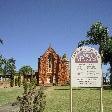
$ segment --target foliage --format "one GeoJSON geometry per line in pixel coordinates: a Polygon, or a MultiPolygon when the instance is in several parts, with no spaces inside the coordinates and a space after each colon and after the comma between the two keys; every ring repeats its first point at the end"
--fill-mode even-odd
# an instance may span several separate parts
{"type": "Polygon", "coordinates": [[[36,79],[32,77],[29,85],[29,91],[35,90],[36,88],[36,79]]]}
{"type": "Polygon", "coordinates": [[[10,87],[13,87],[14,85],[14,76],[12,76],[10,82],[10,87]]]}
{"type": "Polygon", "coordinates": [[[65,53],[62,57],[62,59],[66,59],[67,57],[65,53]]]}
{"type": "Polygon", "coordinates": [[[19,85],[18,84],[18,78],[15,78],[15,86],[19,85]]]}
{"type": "Polygon", "coordinates": [[[102,53],[107,45],[108,39],[109,41],[109,36],[107,27],[106,27],[100,22],[96,22],[95,24],[91,24],[93,25],[91,26],[89,31],[87,33],[87,39],[79,42],[78,44],[78,48],[79,47],[83,45],[91,45],[89,44],[94,45],[99,45],[99,51],[103,59],[103,54],[102,53]]]}
{"type": "Polygon", "coordinates": [[[96,22],[95,24],[91,24],[93,25],[91,26],[89,31],[87,33],[87,39],[79,42],[78,46],[81,47],[79,46],[86,45],[90,45],[88,44],[95,45],[99,45],[99,51],[101,55],[101,52],[106,45],[108,40],[109,40],[109,36],[107,27],[106,27],[100,22],[96,22]]]}
{"type": "Polygon", "coordinates": [[[35,95],[33,103],[34,104],[33,107],[33,112],[43,112],[45,108],[46,103],[45,98],[46,96],[44,94],[43,87],[41,87],[36,95],[35,95]]]}
{"type": "Polygon", "coordinates": [[[13,59],[15,58],[11,58],[7,60],[7,65],[8,63],[7,67],[8,65],[8,73],[12,75],[16,74],[15,73],[16,66],[15,65],[15,61],[17,61],[13,59]]]}
{"type": "Polygon", "coordinates": [[[105,47],[105,48],[102,53],[103,53],[103,58],[102,59],[105,64],[108,63],[110,64],[110,71],[109,69],[110,73],[110,84],[112,89],[112,37],[110,37],[108,41],[106,46],[105,47]]]}
{"type": "Polygon", "coordinates": [[[0,71],[2,75],[3,73],[3,77],[7,78],[6,77],[6,75],[9,75],[11,78],[14,77],[16,67],[15,64],[15,60],[13,58],[7,59],[2,57],[4,56],[0,56],[0,71]]]}
{"type": "Polygon", "coordinates": [[[27,75],[28,73],[32,73],[32,68],[29,66],[24,66],[22,67],[21,67],[19,71],[20,71],[21,74],[23,74],[27,75]]]}
{"type": "Polygon", "coordinates": [[[27,94],[28,89],[28,85],[26,80],[24,80],[23,83],[24,94],[27,94]]]}
{"type": "Polygon", "coordinates": [[[3,71],[2,67],[4,63],[3,57],[4,56],[0,55],[0,73],[4,72],[3,71]]]}
{"type": "Polygon", "coordinates": [[[27,79],[27,75],[32,75],[32,71],[33,71],[31,67],[29,66],[25,66],[27,65],[24,66],[19,69],[19,73],[24,76],[24,80],[27,79]]]}
{"type": "Polygon", "coordinates": [[[19,101],[20,107],[20,111],[18,112],[32,112],[32,108],[31,99],[31,93],[30,92],[27,94],[23,95],[23,97],[18,97],[17,100],[19,101]]]}
{"type": "Polygon", "coordinates": [[[25,81],[27,80],[24,80],[24,86],[23,84],[24,92],[24,93],[22,97],[18,97],[17,100],[19,101],[20,107],[20,112],[43,112],[45,108],[46,103],[45,98],[46,96],[44,94],[44,90],[42,86],[37,92],[35,80],[32,79],[31,82],[31,83],[25,81]]]}
{"type": "Polygon", "coordinates": [[[21,84],[21,76],[19,74],[18,79],[18,85],[20,88],[21,84]]]}
{"type": "Polygon", "coordinates": [[[111,75],[110,76],[110,83],[112,88],[112,37],[110,37],[108,31],[107,27],[105,27],[101,22],[97,22],[91,26],[90,29],[87,33],[87,40],[80,41],[78,45],[79,47],[83,45],[90,45],[88,44],[94,45],[98,45],[99,47],[99,53],[101,54],[102,62],[105,64],[109,63],[111,68],[110,71],[111,75]]]}
{"type": "MultiPolygon", "coordinates": [[[[3,78],[4,76],[6,80],[6,75],[9,75],[10,77],[10,86],[13,87],[14,83],[14,77],[16,66],[15,65],[15,61],[17,61],[13,59],[15,58],[10,58],[8,59],[4,58],[1,54],[0,59],[0,73],[3,74],[3,78]]],[[[3,41],[0,37],[0,43],[3,44],[3,41]]]]}
{"type": "Polygon", "coordinates": [[[6,59],[1,56],[1,60],[0,67],[1,74],[3,74],[4,78],[6,76],[7,72],[7,66],[6,59]]]}
{"type": "MultiPolygon", "coordinates": [[[[99,44],[101,45],[103,41],[104,42],[106,42],[108,37],[109,36],[107,27],[105,27],[101,22],[97,22],[93,24],[92,24],[89,31],[87,31],[87,37],[89,40],[87,41],[91,41],[91,43],[96,45],[99,44]],[[104,40],[105,40],[106,41],[104,41],[104,40]]],[[[89,42],[89,44],[90,44],[90,43],[89,42]]]]}

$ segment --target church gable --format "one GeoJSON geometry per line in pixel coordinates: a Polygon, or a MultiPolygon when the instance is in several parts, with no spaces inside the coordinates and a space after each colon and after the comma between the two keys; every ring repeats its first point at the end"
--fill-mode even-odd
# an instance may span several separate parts
{"type": "Polygon", "coordinates": [[[54,57],[57,58],[58,57],[58,53],[57,55],[53,48],[49,47],[41,57],[44,58],[48,58],[49,55],[54,57]]]}
{"type": "Polygon", "coordinates": [[[39,74],[38,79],[39,77],[38,81],[40,81],[37,83],[42,84],[55,84],[64,83],[68,80],[67,78],[68,72],[66,68],[67,67],[66,64],[60,56],[50,47],[49,47],[44,54],[40,57],[38,61],[39,61],[38,64],[38,76],[39,74]]]}

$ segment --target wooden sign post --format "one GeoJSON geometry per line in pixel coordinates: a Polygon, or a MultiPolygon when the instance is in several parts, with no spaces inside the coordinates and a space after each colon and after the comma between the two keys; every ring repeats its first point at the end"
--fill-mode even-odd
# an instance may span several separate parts
{"type": "Polygon", "coordinates": [[[71,59],[71,112],[72,112],[72,88],[75,87],[97,87],[101,88],[101,93],[100,91],[101,95],[100,93],[101,97],[100,98],[101,101],[100,106],[101,104],[100,108],[101,106],[101,112],[103,112],[102,95],[102,78],[103,80],[102,76],[101,61],[101,57],[97,50],[94,50],[96,49],[89,47],[85,46],[83,47],[77,48],[75,52],[72,54],[71,59]]]}

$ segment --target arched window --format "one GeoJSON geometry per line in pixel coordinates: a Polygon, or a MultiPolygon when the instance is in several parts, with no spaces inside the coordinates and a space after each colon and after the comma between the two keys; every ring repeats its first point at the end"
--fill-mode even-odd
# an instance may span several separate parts
{"type": "Polygon", "coordinates": [[[48,58],[48,67],[51,68],[52,68],[52,57],[50,55],[48,58]]]}

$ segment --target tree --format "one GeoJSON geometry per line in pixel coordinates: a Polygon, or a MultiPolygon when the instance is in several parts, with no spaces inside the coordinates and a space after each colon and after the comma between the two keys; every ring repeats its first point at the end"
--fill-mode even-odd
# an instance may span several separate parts
{"type": "Polygon", "coordinates": [[[107,85],[107,77],[110,75],[107,73],[103,73],[103,84],[107,85]]]}
{"type": "Polygon", "coordinates": [[[96,22],[95,24],[91,24],[93,25],[91,26],[89,31],[87,33],[87,40],[80,41],[78,44],[78,48],[79,47],[83,45],[91,45],[89,44],[94,45],[99,45],[99,53],[102,54],[101,57],[103,55],[102,52],[106,46],[109,39],[109,36],[107,27],[106,27],[100,22],[96,22]]]}
{"type": "MultiPolygon", "coordinates": [[[[3,61],[3,58],[1,54],[0,56],[0,73],[1,73],[3,61]]],[[[3,44],[3,41],[0,37],[0,43],[3,44]]]]}
{"type": "MultiPolygon", "coordinates": [[[[10,59],[3,58],[2,54],[0,57],[0,73],[2,73],[5,78],[6,81],[6,75],[10,75],[11,80],[10,82],[11,88],[14,84],[14,77],[16,66],[15,67],[15,62],[14,58],[10,58],[10,59]]],[[[0,43],[3,44],[3,41],[0,37],[0,43]]]]}
{"type": "Polygon", "coordinates": [[[20,88],[21,84],[21,75],[19,75],[18,78],[18,85],[20,88]]]}
{"type": "Polygon", "coordinates": [[[2,61],[1,71],[3,75],[3,76],[5,79],[6,82],[6,77],[8,69],[8,65],[7,67],[8,63],[7,65],[7,59],[3,58],[2,61]]]}
{"type": "Polygon", "coordinates": [[[66,59],[67,58],[66,54],[63,54],[62,59],[66,59]]]}
{"type": "Polygon", "coordinates": [[[28,81],[28,75],[32,75],[32,71],[33,71],[31,67],[29,66],[24,66],[20,68],[19,71],[20,74],[23,75],[24,79],[25,82],[26,78],[28,81]]]}
{"type": "Polygon", "coordinates": [[[16,76],[15,81],[15,86],[18,86],[18,78],[16,76]]]}
{"type": "Polygon", "coordinates": [[[10,75],[10,86],[13,87],[14,85],[14,78],[16,66],[15,65],[15,61],[17,61],[12,58],[9,59],[7,59],[6,62],[7,74],[10,75]]]}
{"type": "Polygon", "coordinates": [[[7,60],[8,72],[11,76],[15,74],[15,70],[16,68],[15,63],[16,59],[15,61],[14,58],[11,58],[7,60]]]}
{"type": "Polygon", "coordinates": [[[110,83],[112,88],[112,37],[110,37],[108,31],[107,27],[105,27],[101,22],[97,22],[91,26],[89,31],[87,33],[87,40],[80,41],[78,44],[78,48],[79,47],[83,45],[91,45],[89,44],[94,45],[98,45],[99,47],[99,52],[101,56],[102,60],[102,63],[106,64],[109,63],[111,68],[110,83]]]}
{"type": "MultiPolygon", "coordinates": [[[[15,64],[15,60],[12,58],[9,59],[3,58],[1,55],[0,59],[1,61],[0,66],[0,70],[3,75],[3,78],[4,76],[6,81],[6,75],[9,75],[11,79],[11,81],[12,81],[14,76],[16,67],[15,64]]],[[[13,86],[13,84],[10,85],[13,86]]],[[[12,83],[14,82],[10,82],[12,83]]]]}
{"type": "Polygon", "coordinates": [[[110,37],[107,43],[107,44],[104,49],[102,53],[103,53],[103,57],[102,60],[105,64],[108,63],[110,64],[110,84],[112,89],[112,37],[110,37]]]}
{"type": "MultiPolygon", "coordinates": [[[[2,69],[3,61],[3,57],[4,56],[0,55],[0,73],[2,73],[2,69]]],[[[0,37],[0,43],[3,44],[3,41],[0,37]]]]}
{"type": "Polygon", "coordinates": [[[2,73],[2,67],[4,62],[3,61],[3,56],[1,54],[0,59],[0,73],[2,73]]]}
{"type": "MultiPolygon", "coordinates": [[[[3,57],[4,56],[0,55],[0,74],[2,71],[2,67],[3,61],[3,57]]],[[[3,44],[3,41],[0,37],[0,43],[3,44]]]]}

